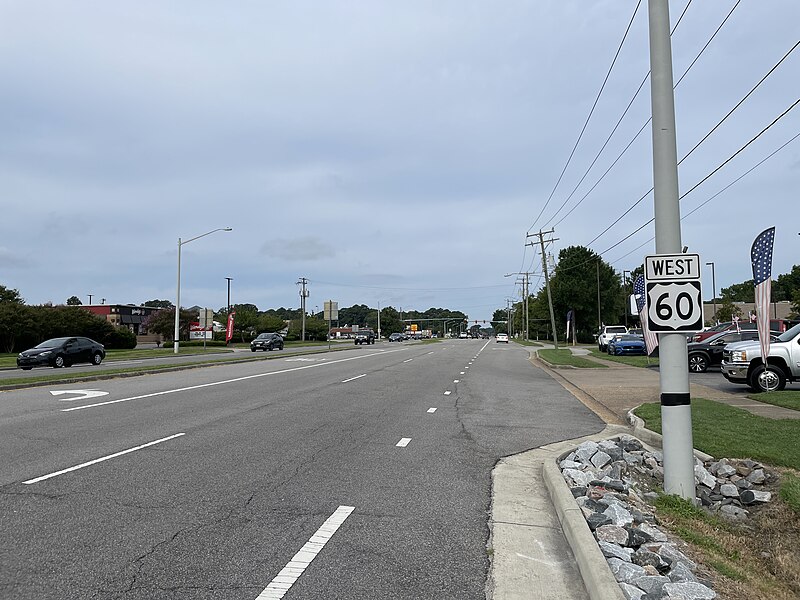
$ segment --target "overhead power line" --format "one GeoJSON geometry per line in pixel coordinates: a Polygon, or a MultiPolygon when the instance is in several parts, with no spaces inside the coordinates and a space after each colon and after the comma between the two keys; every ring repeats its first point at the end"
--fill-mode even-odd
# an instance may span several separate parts
{"type": "Polygon", "coordinates": [[[529,233],[535,226],[539,219],[546,209],[561,181],[571,161],[580,142],[602,94],[619,55],[630,30],[635,17],[641,4],[641,0],[639,0],[636,6],[620,43],[605,77],[577,139],[569,156],[557,180],[555,185],[548,198],[534,222],[528,230],[529,233]]]}

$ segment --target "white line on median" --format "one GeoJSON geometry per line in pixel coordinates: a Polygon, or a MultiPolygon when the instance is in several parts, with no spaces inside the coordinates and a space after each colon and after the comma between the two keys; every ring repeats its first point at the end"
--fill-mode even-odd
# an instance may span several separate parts
{"type": "Polygon", "coordinates": [[[333,535],[356,508],[348,506],[340,506],[323,524],[292,559],[267,586],[255,600],[271,600],[280,599],[284,596],[330,539],[333,535]]]}
{"type": "Polygon", "coordinates": [[[395,445],[398,447],[406,447],[410,443],[411,439],[412,438],[403,438],[395,445]]]}
{"type": "MultiPolygon", "coordinates": [[[[226,380],[214,382],[181,388],[151,393],[132,397],[63,409],[62,412],[69,412],[135,400],[180,392],[188,391],[232,383],[274,375],[321,367],[329,365],[381,355],[381,353],[374,353],[375,354],[365,354],[353,357],[322,363],[318,363],[252,375],[226,380]]],[[[390,353],[402,350],[390,350],[381,352],[383,353],[390,353]]]]}
{"type": "Polygon", "coordinates": [[[427,410],[428,413],[435,413],[437,409],[438,408],[432,407],[427,410]]]}
{"type": "Polygon", "coordinates": [[[366,377],[367,374],[361,374],[361,375],[350,378],[342,381],[341,383],[345,383],[356,380],[361,378],[366,377]]]}
{"type": "Polygon", "coordinates": [[[53,473],[23,482],[25,484],[33,484],[63,474],[73,471],[101,462],[117,457],[160,443],[185,435],[185,433],[180,433],[154,441],[129,449],[100,458],[75,466],[53,473]]]}

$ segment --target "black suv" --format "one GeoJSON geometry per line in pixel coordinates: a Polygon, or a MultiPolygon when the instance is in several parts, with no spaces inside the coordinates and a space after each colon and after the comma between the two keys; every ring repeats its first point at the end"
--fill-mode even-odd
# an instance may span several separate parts
{"type": "Polygon", "coordinates": [[[366,344],[375,344],[375,333],[371,330],[359,330],[355,335],[355,339],[354,343],[357,345],[366,344]]]}
{"type": "Polygon", "coordinates": [[[251,342],[250,346],[252,352],[256,352],[257,350],[270,351],[276,348],[282,350],[284,347],[284,341],[280,334],[274,333],[261,333],[251,342]]]}
{"type": "Polygon", "coordinates": [[[721,364],[723,355],[723,350],[726,345],[742,341],[758,340],[758,332],[754,330],[742,330],[741,332],[731,331],[726,331],[718,333],[700,342],[692,342],[687,344],[688,356],[688,367],[691,372],[699,373],[706,372],[709,366],[717,366],[721,364]]]}

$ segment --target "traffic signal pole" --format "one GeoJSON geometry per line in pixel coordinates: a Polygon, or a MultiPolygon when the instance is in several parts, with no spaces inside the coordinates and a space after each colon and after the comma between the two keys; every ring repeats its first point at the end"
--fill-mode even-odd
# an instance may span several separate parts
{"type": "MultiPolygon", "coordinates": [[[[654,189],[656,254],[676,254],[681,252],[680,215],[670,28],[668,0],[649,0],[649,21],[654,189]]],[[[664,467],[664,492],[694,501],[695,496],[693,444],[686,337],[683,332],[659,334],[659,358],[664,467]]]]}

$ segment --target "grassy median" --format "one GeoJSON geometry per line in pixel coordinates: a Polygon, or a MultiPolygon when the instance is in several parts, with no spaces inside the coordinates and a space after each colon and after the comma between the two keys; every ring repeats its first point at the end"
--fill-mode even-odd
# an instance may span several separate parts
{"type": "Polygon", "coordinates": [[[596,348],[591,349],[591,356],[605,360],[633,366],[645,368],[652,366],[658,366],[659,362],[657,357],[653,358],[650,358],[646,356],[620,356],[610,355],[606,352],[601,352],[596,348]]]}
{"type": "MultiPolygon", "coordinates": [[[[697,509],[690,503],[673,496],[663,496],[656,501],[656,513],[661,523],[689,544],[695,557],[713,573],[719,597],[732,600],[771,599],[795,599],[800,597],[800,564],[797,560],[797,542],[800,537],[800,444],[800,419],[775,420],[757,416],[747,411],[704,399],[692,399],[693,440],[695,448],[717,457],[754,459],[767,465],[769,471],[778,473],[780,477],[779,488],[772,483],[773,501],[760,507],[749,507],[750,515],[743,522],[730,522],[697,509]]],[[[661,406],[654,403],[642,405],[635,412],[651,430],[661,432],[661,406]]]]}

